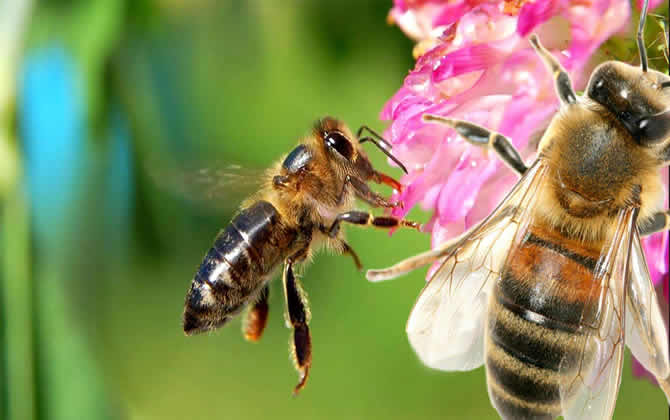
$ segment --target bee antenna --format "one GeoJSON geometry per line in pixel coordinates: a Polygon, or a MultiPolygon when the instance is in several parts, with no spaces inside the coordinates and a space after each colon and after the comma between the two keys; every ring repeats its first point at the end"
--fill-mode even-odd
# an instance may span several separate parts
{"type": "Polygon", "coordinates": [[[406,168],[396,157],[391,154],[392,145],[379,134],[375,131],[363,124],[358,130],[356,135],[359,139],[359,143],[363,143],[367,141],[371,142],[385,154],[401,168],[405,174],[409,174],[406,168]],[[364,130],[368,131],[372,137],[368,137],[360,138],[360,137],[364,130]]]}
{"type": "Polygon", "coordinates": [[[640,56],[640,60],[643,72],[647,72],[648,68],[647,52],[644,43],[644,30],[647,14],[649,0],[644,0],[642,11],[640,17],[637,34],[637,40],[638,48],[640,56]]]}
{"type": "Polygon", "coordinates": [[[371,135],[382,143],[387,150],[390,150],[393,146],[385,139],[379,134],[366,125],[362,125],[358,130],[356,135],[360,140],[361,134],[362,134],[364,130],[368,131],[371,135]]]}
{"type": "Polygon", "coordinates": [[[405,174],[408,174],[406,167],[388,150],[384,147],[372,137],[365,137],[360,139],[359,138],[359,143],[363,143],[369,141],[372,143],[391,159],[394,162],[398,165],[405,174]]]}

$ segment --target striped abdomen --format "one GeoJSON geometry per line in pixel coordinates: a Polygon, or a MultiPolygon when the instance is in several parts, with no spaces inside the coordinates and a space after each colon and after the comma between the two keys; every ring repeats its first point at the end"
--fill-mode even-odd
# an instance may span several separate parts
{"type": "Polygon", "coordinates": [[[584,244],[564,238],[557,232],[536,227],[530,229],[522,241],[513,247],[491,298],[487,329],[486,354],[487,379],[491,400],[504,419],[553,419],[561,413],[559,384],[578,368],[584,338],[581,327],[593,319],[600,288],[594,284],[593,274],[599,253],[598,247],[586,248],[584,244]]]}
{"type": "Polygon", "coordinates": [[[279,212],[267,201],[259,201],[241,212],[235,217],[225,230],[218,234],[212,247],[204,258],[193,280],[186,298],[184,316],[184,331],[188,334],[205,331],[221,326],[232,316],[239,312],[261,289],[273,269],[283,260],[285,252],[296,236],[295,231],[286,228],[281,224],[279,212]]]}

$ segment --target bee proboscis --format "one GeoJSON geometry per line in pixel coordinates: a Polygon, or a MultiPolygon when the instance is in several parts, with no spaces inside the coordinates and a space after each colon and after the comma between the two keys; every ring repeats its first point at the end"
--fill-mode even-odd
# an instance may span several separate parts
{"type": "Polygon", "coordinates": [[[668,336],[639,238],[669,228],[669,212],[661,208],[664,196],[660,170],[670,164],[670,77],[648,68],[642,34],[648,4],[645,0],[638,30],[640,68],[616,61],[605,62],[593,71],[583,97],[575,94],[568,74],[533,34],[531,44],[555,79],[555,89],[562,105],[539,142],[537,159],[528,168],[508,138],[472,123],[425,114],[424,120],[448,125],[472,144],[490,148],[522,178],[492,214],[460,236],[432,250],[403,261],[388,269],[368,271],[370,281],[390,279],[436,261],[437,265],[411,312],[406,328],[411,345],[425,365],[442,370],[470,370],[485,364],[490,401],[503,419],[515,419],[611,419],[621,378],[625,344],[648,371],[653,373],[666,395],[670,399],[668,336]]]}
{"type": "Polygon", "coordinates": [[[403,227],[419,228],[416,223],[391,217],[375,217],[366,212],[351,211],[356,197],[373,206],[389,208],[401,205],[386,199],[369,189],[368,182],[385,184],[399,191],[401,185],[389,176],[375,170],[361,147],[362,143],[369,141],[377,146],[404,170],[403,166],[390,152],[390,145],[374,131],[363,125],[355,137],[342,122],[329,117],[318,120],[309,136],[269,170],[260,191],[242,204],[242,209],[218,236],[196,273],[186,297],[182,328],[187,335],[212,330],[220,327],[245,308],[249,307],[244,326],[244,336],[252,342],[260,338],[267,322],[269,281],[279,265],[283,263],[283,282],[288,322],[293,329],[291,353],[301,379],[293,392],[298,392],[305,385],[311,364],[311,338],[308,325],[310,313],[302,287],[293,272],[294,265],[309,259],[315,249],[324,244],[339,253],[351,255],[360,271],[361,264],[357,255],[345,241],[339,227],[342,222],[386,228],[403,227]],[[372,137],[359,137],[365,129],[372,137]]]}

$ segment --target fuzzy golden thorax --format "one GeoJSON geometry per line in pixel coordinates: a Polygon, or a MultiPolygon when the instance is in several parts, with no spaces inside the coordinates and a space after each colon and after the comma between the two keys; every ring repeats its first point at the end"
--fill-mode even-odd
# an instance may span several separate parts
{"type": "Polygon", "coordinates": [[[551,224],[560,228],[572,236],[594,240],[603,239],[610,229],[619,209],[630,206],[640,207],[638,220],[643,222],[659,209],[662,202],[662,183],[659,169],[663,163],[658,159],[657,149],[640,143],[614,114],[603,105],[587,97],[583,97],[577,104],[564,107],[553,119],[539,144],[539,155],[550,163],[548,184],[541,200],[542,212],[551,224]]]}

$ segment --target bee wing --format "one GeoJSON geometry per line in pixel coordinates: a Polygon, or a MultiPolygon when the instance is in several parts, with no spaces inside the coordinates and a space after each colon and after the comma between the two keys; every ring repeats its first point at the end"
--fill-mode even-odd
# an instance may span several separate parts
{"type": "Polygon", "coordinates": [[[638,233],[635,229],[631,255],[629,279],[626,291],[627,295],[626,306],[626,343],[637,360],[649,371],[659,378],[667,378],[670,374],[670,367],[668,351],[668,336],[662,314],[641,245],[638,233]]]}
{"type": "Polygon", "coordinates": [[[242,201],[254,192],[258,190],[265,178],[263,170],[243,167],[239,165],[223,165],[219,167],[192,168],[174,167],[158,169],[154,167],[148,171],[151,178],[159,188],[195,204],[214,210],[232,210],[237,208],[242,201]]]}
{"type": "Polygon", "coordinates": [[[559,366],[561,409],[566,420],[607,419],[612,417],[620,383],[624,354],[624,323],[626,315],[626,294],[629,283],[630,256],[636,231],[635,221],[637,209],[627,208],[619,212],[616,231],[610,244],[605,247],[596,265],[593,286],[591,290],[592,298],[581,314],[581,325],[570,341],[569,348],[579,349],[575,352],[567,352],[559,366]]]}
{"type": "Polygon", "coordinates": [[[429,280],[420,295],[411,313],[406,328],[410,343],[423,363],[432,368],[444,370],[470,370],[482,365],[484,360],[484,325],[490,293],[493,285],[499,276],[499,268],[504,261],[519,230],[525,230],[528,209],[533,207],[536,193],[546,171],[546,164],[538,159],[491,215],[465,235],[449,249],[440,266],[429,280]]]}

